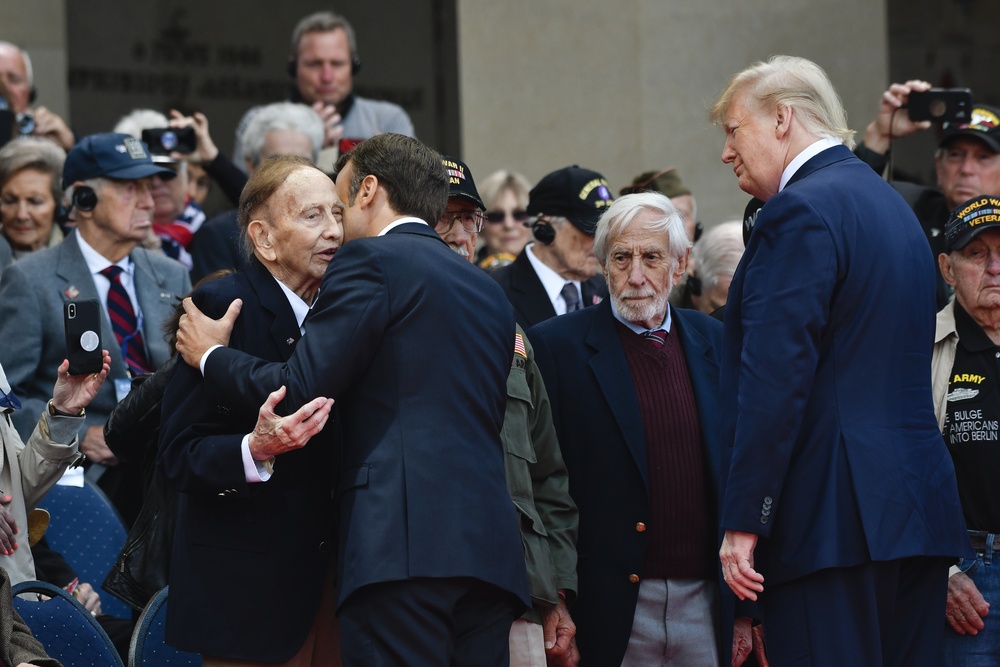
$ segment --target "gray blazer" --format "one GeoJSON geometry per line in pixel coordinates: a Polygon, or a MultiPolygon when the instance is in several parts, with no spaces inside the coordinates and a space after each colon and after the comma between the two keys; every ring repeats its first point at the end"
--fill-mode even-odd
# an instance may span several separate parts
{"type": "MultiPolygon", "coordinates": [[[[11,385],[24,407],[12,414],[14,425],[24,440],[28,438],[51,396],[59,365],[66,355],[62,304],[71,300],[99,299],[98,293],[73,231],[60,245],[33,253],[10,265],[0,277],[0,361],[11,385]]],[[[161,254],[136,247],[130,255],[135,264],[135,289],[143,315],[143,335],[150,361],[155,368],[161,365],[171,356],[162,331],[162,325],[179,299],[188,293],[191,287],[188,273],[181,264],[161,254]]],[[[117,402],[113,379],[127,377],[126,369],[109,320],[104,313],[101,337],[102,348],[110,350],[112,362],[110,376],[87,409],[86,426],[102,426],[117,402]]]]}

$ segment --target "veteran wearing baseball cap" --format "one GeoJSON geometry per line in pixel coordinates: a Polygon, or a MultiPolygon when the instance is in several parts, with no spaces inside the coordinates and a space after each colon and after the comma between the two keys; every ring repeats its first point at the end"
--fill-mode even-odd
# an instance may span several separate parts
{"type": "Polygon", "coordinates": [[[954,465],[966,528],[977,559],[965,559],[958,567],[951,567],[945,616],[946,628],[940,665],[969,665],[974,656],[995,656],[1000,629],[983,620],[994,606],[1000,605],[1000,591],[990,559],[1000,523],[1000,488],[995,481],[1000,468],[1000,371],[996,362],[1000,346],[1000,197],[980,195],[958,205],[945,225],[945,252],[938,256],[942,276],[955,291],[955,298],[938,313],[932,365],[932,383],[935,412],[954,465]]]}
{"type": "Polygon", "coordinates": [[[129,135],[108,133],[86,136],[69,152],[63,167],[63,183],[77,227],[60,244],[16,261],[4,273],[0,293],[6,316],[0,319],[0,362],[24,408],[10,415],[15,427],[26,439],[45,409],[58,366],[66,355],[63,310],[64,303],[94,299],[100,303],[102,326],[100,332],[101,347],[110,350],[112,361],[108,380],[87,409],[85,426],[80,433],[80,449],[89,459],[90,472],[130,524],[142,503],[140,457],[121,463],[104,442],[103,427],[110,412],[129,389],[129,377],[153,371],[171,357],[161,327],[180,298],[190,290],[189,274],[180,263],[139,246],[151,231],[153,204],[151,181],[155,174],[169,179],[173,172],[154,164],[144,143],[129,135]]]}
{"type": "Polygon", "coordinates": [[[501,285],[514,308],[517,322],[525,329],[550,318],[597,304],[607,296],[607,287],[593,250],[596,222],[613,201],[607,181],[600,173],[574,165],[547,174],[529,193],[528,213],[532,216],[532,229],[536,242],[528,245],[515,262],[490,274],[501,285]]]}

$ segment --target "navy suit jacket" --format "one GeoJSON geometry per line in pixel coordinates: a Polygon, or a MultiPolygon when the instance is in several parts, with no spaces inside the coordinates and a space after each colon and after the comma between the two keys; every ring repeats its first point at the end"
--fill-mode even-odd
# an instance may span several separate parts
{"type": "Polygon", "coordinates": [[[506,380],[513,354],[514,318],[501,290],[486,274],[449,249],[429,226],[408,222],[380,237],[356,239],[344,245],[329,266],[302,340],[287,364],[270,364],[233,349],[218,349],[207,358],[206,379],[249,407],[262,403],[268,392],[283,384],[289,389],[281,408],[290,412],[318,395],[336,399],[344,438],[343,473],[337,490],[340,518],[338,601],[342,601],[363,585],[425,577],[473,577],[510,592],[529,605],[527,576],[515,509],[506,488],[500,435],[506,400],[506,380]]]}
{"type": "Polygon", "coordinates": [[[960,556],[968,549],[953,467],[936,423],[931,397],[930,366],[935,320],[934,263],[919,224],[899,195],[842,145],[825,150],[804,163],[784,189],[768,201],[759,212],[744,255],[731,285],[726,308],[721,387],[723,441],[731,458],[722,511],[722,528],[762,535],[755,552],[755,566],[772,586],[822,569],[921,555],[960,556]]]}
{"type": "MultiPolygon", "coordinates": [[[[331,495],[335,480],[334,420],[304,448],[275,457],[273,476],[267,482],[247,484],[240,451],[241,438],[255,427],[257,409],[230,410],[212,393],[197,369],[179,363],[163,397],[159,465],[173,486],[180,491],[171,563],[167,634],[169,642],[186,650],[241,660],[285,661],[297,652],[311,629],[329,567],[335,538],[335,513],[331,495]],[[263,609],[281,610],[274,614],[261,613],[263,609]]],[[[220,317],[234,298],[241,298],[244,304],[230,339],[230,346],[270,361],[287,361],[301,337],[291,306],[278,284],[264,266],[254,258],[243,271],[205,284],[194,293],[195,304],[212,317],[220,317]]]]}
{"type": "MultiPolygon", "coordinates": [[[[525,329],[557,316],[555,310],[542,283],[530,262],[526,252],[522,252],[511,265],[497,269],[489,274],[503,289],[514,310],[517,323],[525,329]]],[[[609,296],[605,280],[600,273],[587,280],[581,282],[582,304],[584,308],[600,302],[609,296]]]]}
{"type": "MultiPolygon", "coordinates": [[[[636,523],[649,520],[649,471],[643,423],[630,371],[609,300],[596,306],[550,320],[528,331],[552,406],[553,419],[569,474],[571,495],[579,508],[578,567],[578,600],[572,610],[581,657],[589,665],[620,665],[628,643],[638,594],[638,584],[629,581],[630,574],[644,576],[646,534],[636,530],[636,523]]],[[[718,389],[721,326],[718,321],[696,311],[672,308],[672,334],[680,337],[698,408],[707,481],[712,499],[718,499],[720,468],[718,389]]],[[[730,591],[720,589],[723,601],[721,607],[720,656],[730,656],[735,600],[730,591]]],[[[708,515],[715,518],[718,508],[714,501],[708,515]]]]}

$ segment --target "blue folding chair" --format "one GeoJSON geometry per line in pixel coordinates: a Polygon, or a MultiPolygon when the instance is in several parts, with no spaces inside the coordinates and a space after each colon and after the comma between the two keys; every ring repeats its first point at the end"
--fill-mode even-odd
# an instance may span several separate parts
{"type": "Polygon", "coordinates": [[[13,606],[51,657],[59,661],[66,667],[125,667],[109,637],[86,608],[64,590],[49,583],[38,581],[24,581],[12,587],[13,606]],[[38,594],[49,596],[47,600],[39,599],[38,594]]]}
{"type": "Polygon", "coordinates": [[[183,651],[167,644],[165,640],[165,622],[169,587],[164,587],[148,603],[141,614],[133,633],[130,645],[128,667],[199,667],[202,663],[200,655],[183,651]]]}
{"type": "MultiPolygon", "coordinates": [[[[82,487],[55,484],[39,504],[52,515],[45,535],[51,548],[61,553],[66,560],[76,571],[80,581],[90,583],[97,591],[114,564],[127,536],[127,532],[120,516],[108,498],[96,485],[87,480],[82,487]]],[[[110,594],[101,594],[102,613],[122,618],[131,618],[132,610],[127,604],[110,594]]]]}

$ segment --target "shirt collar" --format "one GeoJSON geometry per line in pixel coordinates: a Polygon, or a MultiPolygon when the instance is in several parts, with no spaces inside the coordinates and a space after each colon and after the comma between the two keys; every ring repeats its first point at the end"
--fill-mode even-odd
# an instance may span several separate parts
{"type": "Polygon", "coordinates": [[[798,170],[803,165],[810,159],[821,152],[829,148],[841,145],[843,142],[829,136],[824,136],[808,146],[795,157],[783,171],[779,185],[779,192],[783,189],[798,170]]]}
{"type": "Polygon", "coordinates": [[[81,252],[91,274],[99,274],[105,269],[113,264],[119,266],[125,274],[132,276],[134,269],[134,263],[131,259],[131,255],[127,255],[118,262],[112,263],[86,242],[81,234],[78,231],[74,236],[77,240],[81,252]]]}
{"type": "Polygon", "coordinates": [[[379,232],[376,236],[383,236],[391,230],[403,224],[412,223],[417,223],[429,226],[427,222],[415,217],[404,217],[390,223],[379,232]]]}
{"type": "MultiPolygon", "coordinates": [[[[578,289],[580,286],[580,281],[576,280],[567,280],[545,264],[534,254],[532,250],[534,243],[527,246],[524,251],[527,255],[529,261],[542,284],[545,291],[550,301],[554,303],[560,296],[561,291],[563,287],[567,282],[572,282],[578,289]]],[[[585,305],[581,303],[581,308],[585,305]]]]}
{"type": "Polygon", "coordinates": [[[954,304],[955,328],[959,338],[959,343],[967,352],[974,353],[992,351],[998,347],[989,337],[983,329],[963,307],[956,300],[954,304]]]}
{"type": "Polygon", "coordinates": [[[295,317],[301,334],[303,331],[303,323],[310,310],[310,306],[299,296],[278,279],[274,278],[287,299],[295,317]]]}
{"type": "Polygon", "coordinates": [[[613,316],[626,327],[638,335],[642,335],[650,331],[663,330],[669,334],[672,322],[671,307],[669,302],[663,322],[660,326],[653,329],[649,329],[625,319],[617,310],[615,306],[615,302],[612,298],[611,303],[613,316]]]}

